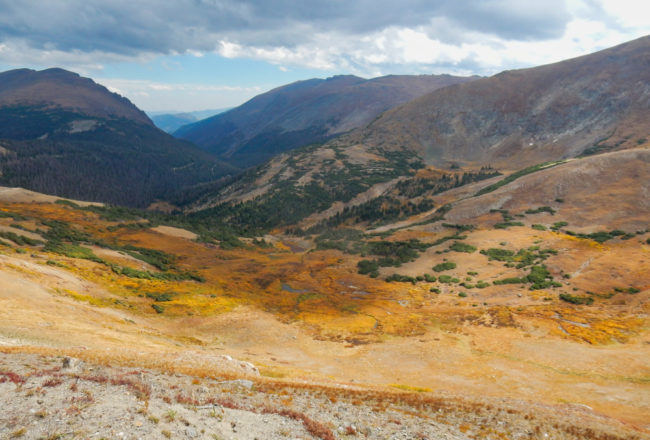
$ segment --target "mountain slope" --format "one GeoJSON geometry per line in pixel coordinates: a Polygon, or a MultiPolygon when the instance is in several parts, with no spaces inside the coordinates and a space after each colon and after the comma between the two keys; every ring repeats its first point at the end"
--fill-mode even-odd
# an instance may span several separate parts
{"type": "Polygon", "coordinates": [[[159,128],[168,133],[172,134],[180,128],[185,125],[193,123],[203,119],[211,117],[229,110],[229,108],[224,108],[222,109],[211,109],[188,112],[148,112],[148,114],[151,118],[152,122],[159,128]]]}
{"type": "Polygon", "coordinates": [[[183,127],[175,132],[176,136],[193,142],[205,149],[238,166],[248,166],[260,163],[281,152],[313,143],[322,142],[336,135],[367,124],[385,110],[439,88],[475,79],[445,75],[437,76],[388,76],[367,80],[353,76],[336,76],[325,80],[313,79],[289,84],[258,96],[237,108],[219,115],[183,127]]]}
{"type": "Polygon", "coordinates": [[[16,106],[44,106],[50,108],[61,108],[89,116],[104,118],[125,118],[144,124],[152,124],[150,119],[127,99],[109,91],[104,87],[87,78],[82,77],[75,73],[58,68],[52,68],[40,71],[36,71],[28,69],[18,69],[0,73],[0,103],[1,107],[16,106]]]}
{"type": "MultiPolygon", "coordinates": [[[[265,228],[294,224],[304,219],[319,221],[338,214],[345,208],[374,201],[385,209],[390,205],[403,214],[425,211],[428,204],[426,188],[441,190],[489,177],[496,170],[507,173],[548,162],[646,145],[650,135],[650,36],[590,55],[546,66],[499,74],[494,77],[446,87],[387,112],[366,127],[332,140],[325,144],[281,154],[218,192],[204,195],[191,209],[224,213],[223,207],[243,202],[253,212],[267,212],[265,228]],[[449,174],[445,181],[439,181],[441,172],[449,174]],[[273,206],[287,206],[282,214],[273,206]],[[416,208],[403,206],[426,201],[416,208]],[[438,171],[427,171],[427,165],[437,167],[438,171]]],[[[313,226],[310,221],[301,226],[313,226]]]]}
{"type": "Polygon", "coordinates": [[[20,186],[41,192],[80,199],[138,206],[146,206],[157,199],[164,199],[183,187],[214,180],[237,171],[187,142],[178,140],[156,128],[145,114],[127,100],[88,79],[60,69],[50,69],[40,72],[23,69],[0,73],[0,185],[20,186]]]}
{"type": "Polygon", "coordinates": [[[404,146],[417,153],[429,164],[448,166],[452,163],[490,163],[514,169],[541,162],[597,152],[632,147],[642,142],[650,132],[650,36],[592,54],[557,63],[534,68],[503,72],[495,76],[435,91],[383,115],[351,140],[361,142],[369,149],[392,150],[404,146]]]}
{"type": "Polygon", "coordinates": [[[152,116],[151,118],[155,125],[162,130],[170,134],[174,132],[184,125],[190,124],[196,122],[197,118],[190,113],[179,113],[177,114],[164,114],[152,116]]]}

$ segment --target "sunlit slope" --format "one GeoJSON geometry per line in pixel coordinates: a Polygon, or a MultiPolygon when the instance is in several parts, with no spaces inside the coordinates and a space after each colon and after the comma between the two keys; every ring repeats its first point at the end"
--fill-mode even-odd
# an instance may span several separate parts
{"type": "Polygon", "coordinates": [[[429,164],[447,167],[452,164],[468,165],[474,163],[504,168],[517,169],[543,162],[633,147],[647,139],[650,108],[648,104],[650,37],[646,36],[636,40],[592,54],[552,64],[526,69],[506,71],[491,77],[438,90],[384,114],[362,131],[352,136],[349,142],[358,142],[371,152],[410,150],[417,153],[429,164]]]}

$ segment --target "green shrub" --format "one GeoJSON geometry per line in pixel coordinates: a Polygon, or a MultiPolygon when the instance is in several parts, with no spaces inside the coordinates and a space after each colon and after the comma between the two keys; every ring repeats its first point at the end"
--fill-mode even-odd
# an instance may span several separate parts
{"type": "Polygon", "coordinates": [[[482,289],[488,287],[489,287],[489,283],[487,283],[483,281],[478,281],[475,285],[476,288],[482,289]]]}
{"type": "Polygon", "coordinates": [[[505,278],[500,280],[496,280],[492,283],[495,285],[514,284],[521,284],[526,283],[527,280],[524,278],[512,277],[508,277],[510,278],[505,278]]]}
{"type": "Polygon", "coordinates": [[[543,206],[535,209],[531,209],[525,210],[526,214],[533,214],[545,212],[549,213],[553,216],[556,212],[554,209],[549,206],[543,206]]]}
{"type": "Polygon", "coordinates": [[[476,226],[469,224],[456,224],[442,223],[443,228],[444,227],[457,229],[459,232],[470,231],[474,230],[476,226]]]}
{"type": "Polygon", "coordinates": [[[43,248],[44,251],[66,256],[71,258],[86,259],[101,264],[105,264],[105,261],[95,255],[91,249],[75,244],[69,244],[56,240],[49,240],[43,248]]]}
{"type": "Polygon", "coordinates": [[[158,314],[162,314],[164,312],[164,308],[158,304],[152,304],[152,306],[151,306],[158,314]]]}
{"type": "Polygon", "coordinates": [[[557,161],[555,162],[548,162],[539,164],[532,166],[526,168],[513,173],[496,183],[483,188],[477,192],[474,196],[479,196],[493,191],[521,177],[539,170],[552,167],[562,163],[565,161],[557,161]]]}
{"type": "Polygon", "coordinates": [[[506,261],[512,261],[515,254],[514,252],[506,249],[494,248],[490,248],[486,250],[481,250],[480,253],[487,256],[489,260],[506,261]]]}
{"type": "Polygon", "coordinates": [[[159,302],[165,302],[172,301],[173,299],[173,293],[165,292],[167,293],[153,293],[149,292],[145,295],[149,298],[154,299],[154,301],[159,302]]]}
{"type": "Polygon", "coordinates": [[[552,225],[550,229],[557,232],[560,229],[568,225],[568,222],[564,221],[559,221],[561,222],[556,222],[552,225]]]}
{"type": "Polygon", "coordinates": [[[38,240],[34,239],[8,231],[0,231],[0,237],[11,240],[18,245],[23,246],[27,245],[28,246],[34,246],[38,245],[43,244],[43,241],[38,240]]]}
{"type": "Polygon", "coordinates": [[[440,275],[438,278],[439,282],[447,284],[454,283],[458,283],[461,281],[458,279],[448,275],[440,275]]]}
{"type": "Polygon", "coordinates": [[[546,231],[547,229],[544,225],[538,224],[533,224],[531,227],[536,230],[542,231],[546,231]]]}
{"type": "Polygon", "coordinates": [[[392,281],[401,282],[411,282],[412,284],[416,284],[417,279],[409,276],[397,274],[392,274],[385,279],[386,282],[394,282],[392,281]]]}
{"type": "Polygon", "coordinates": [[[581,297],[575,296],[568,294],[564,294],[564,293],[559,295],[560,299],[567,302],[578,305],[583,305],[581,304],[589,305],[593,303],[594,302],[593,298],[589,297],[581,297]]]}
{"type": "Polygon", "coordinates": [[[450,270],[456,268],[456,263],[450,262],[444,262],[438,264],[432,268],[435,272],[440,272],[450,270]]]}
{"type": "Polygon", "coordinates": [[[477,248],[471,245],[462,242],[456,241],[448,248],[450,249],[457,252],[474,253],[477,249],[477,248]]]}
{"type": "Polygon", "coordinates": [[[377,272],[379,268],[379,263],[375,260],[362,260],[357,263],[358,273],[361,274],[369,274],[373,272],[377,272]]]}
{"type": "Polygon", "coordinates": [[[460,297],[467,297],[467,293],[463,292],[459,292],[458,295],[460,297]]]}
{"type": "Polygon", "coordinates": [[[510,227],[517,226],[524,226],[524,223],[517,221],[505,221],[507,222],[496,223],[494,226],[495,229],[506,229],[510,227]]]}

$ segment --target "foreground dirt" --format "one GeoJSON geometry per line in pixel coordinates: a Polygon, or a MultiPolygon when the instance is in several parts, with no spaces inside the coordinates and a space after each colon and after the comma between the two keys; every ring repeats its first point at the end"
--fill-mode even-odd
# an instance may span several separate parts
{"type": "Polygon", "coordinates": [[[167,373],[146,369],[93,364],[70,358],[37,355],[5,350],[0,356],[0,404],[4,410],[0,414],[0,438],[59,439],[113,438],[126,439],[204,438],[209,439],[318,439],[357,438],[380,439],[434,439],[457,440],[474,438],[605,439],[637,439],[650,438],[646,433],[630,429],[575,405],[566,405],[560,409],[521,401],[468,399],[456,396],[429,393],[400,392],[341,385],[274,381],[252,375],[242,380],[216,374],[200,377],[167,373]]]}

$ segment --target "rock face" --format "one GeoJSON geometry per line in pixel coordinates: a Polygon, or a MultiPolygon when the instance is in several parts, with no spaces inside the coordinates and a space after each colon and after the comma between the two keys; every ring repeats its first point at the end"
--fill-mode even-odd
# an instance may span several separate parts
{"type": "Polygon", "coordinates": [[[368,80],[353,76],[337,76],[326,79],[313,79],[301,81],[277,88],[254,98],[241,106],[210,118],[182,127],[175,132],[176,136],[193,142],[223,159],[237,166],[255,165],[269,159],[278,153],[309,144],[322,142],[334,136],[365,125],[386,110],[442,87],[472,80],[477,78],[456,77],[447,75],[422,75],[418,76],[387,76],[368,80]]]}
{"type": "Polygon", "coordinates": [[[369,149],[393,150],[404,146],[422,156],[427,163],[442,166],[472,162],[507,166],[511,169],[542,162],[575,156],[584,152],[591,153],[632,147],[642,142],[650,130],[650,37],[644,37],[625,44],[585,56],[535,68],[507,71],[492,77],[440,89],[386,113],[351,140],[360,142],[369,149]]]}

